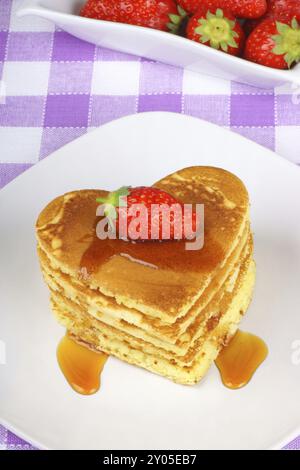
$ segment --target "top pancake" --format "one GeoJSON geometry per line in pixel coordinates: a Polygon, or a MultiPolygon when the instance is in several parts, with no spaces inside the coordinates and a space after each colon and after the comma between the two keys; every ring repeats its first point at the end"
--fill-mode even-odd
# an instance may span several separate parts
{"type": "Polygon", "coordinates": [[[185,251],[185,241],[174,241],[134,243],[117,240],[99,240],[95,235],[96,219],[97,197],[103,197],[107,192],[99,190],[85,190],[72,192],[57,198],[44,209],[38,218],[36,227],[38,243],[58,269],[80,280],[85,284],[107,296],[112,297],[121,305],[138,310],[147,315],[159,318],[168,323],[173,323],[190,309],[235,248],[248,220],[249,202],[247,192],[242,182],[234,175],[224,170],[211,167],[193,167],[184,169],[166,177],[154,185],[168,192],[184,203],[203,203],[205,207],[205,238],[204,247],[197,251],[185,251]]]}

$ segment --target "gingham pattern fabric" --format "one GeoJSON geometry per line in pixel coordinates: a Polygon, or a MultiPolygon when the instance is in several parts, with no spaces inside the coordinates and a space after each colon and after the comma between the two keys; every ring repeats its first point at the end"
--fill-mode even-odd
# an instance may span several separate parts
{"type": "MultiPolygon", "coordinates": [[[[4,186],[21,173],[63,145],[91,130],[120,117],[140,112],[153,111],[171,111],[198,117],[230,129],[260,143],[300,165],[300,100],[297,89],[290,86],[279,87],[274,90],[261,90],[239,84],[203,76],[141,58],[103,49],[81,41],[55,28],[51,23],[35,18],[18,19],[15,14],[22,0],[0,0],[0,187],[4,186]]],[[[0,426],[0,448],[31,449],[29,445],[0,426]]],[[[300,448],[300,439],[291,444],[289,448],[300,448]]]]}

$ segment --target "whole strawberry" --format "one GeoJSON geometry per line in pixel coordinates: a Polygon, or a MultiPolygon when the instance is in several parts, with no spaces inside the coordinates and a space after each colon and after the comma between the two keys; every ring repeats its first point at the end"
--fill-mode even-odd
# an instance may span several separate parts
{"type": "Polygon", "coordinates": [[[123,187],[118,190],[112,192],[105,198],[98,198],[97,202],[104,205],[104,213],[121,238],[132,240],[172,240],[176,238],[181,234],[181,238],[187,239],[191,238],[197,227],[196,222],[196,213],[193,211],[185,213],[183,204],[171,195],[160,189],[153,187],[123,187]]]}
{"type": "Polygon", "coordinates": [[[96,19],[129,24],[151,28],[166,31],[177,32],[180,26],[182,20],[186,15],[179,5],[178,7],[173,0],[111,0],[88,0],[79,15],[86,17],[96,19]]]}
{"type": "Polygon", "coordinates": [[[218,8],[209,8],[202,6],[197,11],[195,15],[189,20],[186,32],[187,38],[211,47],[217,49],[221,50],[229,54],[237,56],[241,55],[244,43],[244,33],[240,24],[230,11],[218,8]]]}
{"type": "Polygon", "coordinates": [[[267,10],[267,0],[177,0],[177,2],[186,12],[191,13],[195,13],[199,7],[205,6],[211,8],[219,8],[223,9],[230,10],[232,14],[236,17],[241,18],[258,18],[265,14],[267,10]]]}
{"type": "Polygon", "coordinates": [[[268,18],[272,18],[276,20],[285,22],[293,19],[293,17],[296,17],[297,21],[300,21],[300,0],[268,0],[268,6],[267,11],[264,16],[258,19],[249,20],[245,22],[244,28],[247,35],[249,35],[259,23],[268,18]]]}
{"type": "Polygon", "coordinates": [[[286,21],[279,22],[271,18],[265,20],[257,26],[247,39],[244,56],[248,60],[255,62],[262,65],[279,69],[288,69],[294,64],[300,61],[300,28],[296,18],[286,21]]]}

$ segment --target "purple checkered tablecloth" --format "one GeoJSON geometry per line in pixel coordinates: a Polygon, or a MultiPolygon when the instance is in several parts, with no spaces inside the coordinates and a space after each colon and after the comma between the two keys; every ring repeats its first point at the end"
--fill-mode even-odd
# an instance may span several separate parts
{"type": "MultiPolygon", "coordinates": [[[[103,49],[81,41],[55,28],[51,23],[35,18],[18,19],[15,13],[22,0],[0,0],[0,189],[24,171],[63,145],[93,129],[117,118],[135,113],[149,111],[170,111],[195,116],[228,128],[273,150],[297,164],[300,164],[300,90],[291,86],[283,86],[269,90],[262,90],[235,83],[203,76],[141,58],[103,49]]],[[[34,448],[0,425],[0,449],[30,450],[34,448]]],[[[300,437],[285,448],[289,449],[300,449],[300,437]]]]}

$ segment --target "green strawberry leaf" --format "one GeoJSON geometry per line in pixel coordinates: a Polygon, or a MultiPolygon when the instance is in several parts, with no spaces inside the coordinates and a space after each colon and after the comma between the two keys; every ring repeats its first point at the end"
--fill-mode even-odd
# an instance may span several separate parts
{"type": "Polygon", "coordinates": [[[172,13],[168,15],[170,21],[166,25],[169,31],[174,34],[178,34],[180,30],[181,25],[183,21],[187,16],[187,14],[183,8],[179,6],[177,6],[177,8],[178,14],[174,14],[172,13]]]}
{"type": "Polygon", "coordinates": [[[96,199],[97,203],[104,204],[104,214],[107,218],[109,222],[110,228],[114,228],[115,224],[118,214],[116,210],[117,207],[127,207],[127,201],[123,198],[127,197],[130,193],[130,187],[124,186],[117,190],[109,193],[107,197],[101,197],[96,199]]]}

